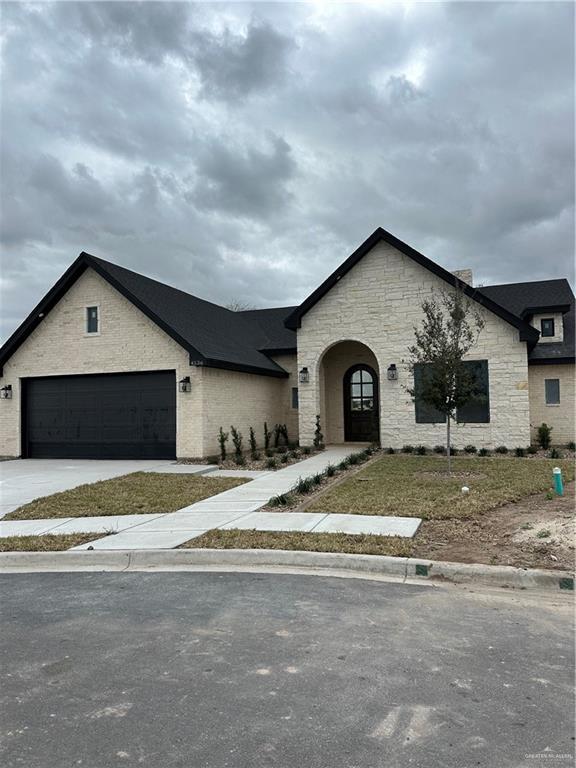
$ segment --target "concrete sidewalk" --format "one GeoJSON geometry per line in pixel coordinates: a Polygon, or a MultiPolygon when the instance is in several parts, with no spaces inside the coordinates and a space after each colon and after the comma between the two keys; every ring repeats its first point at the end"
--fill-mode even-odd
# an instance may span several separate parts
{"type": "Polygon", "coordinates": [[[235,529],[269,531],[320,532],[333,532],[413,537],[422,521],[418,518],[317,513],[259,512],[272,496],[290,491],[300,478],[323,472],[329,464],[338,464],[347,456],[358,450],[358,446],[335,446],[279,471],[260,473],[251,481],[174,512],[165,514],[46,519],[42,520],[0,521],[0,536],[10,536],[75,533],[115,533],[76,548],[106,550],[171,549],[212,529],[230,530],[235,529]]]}

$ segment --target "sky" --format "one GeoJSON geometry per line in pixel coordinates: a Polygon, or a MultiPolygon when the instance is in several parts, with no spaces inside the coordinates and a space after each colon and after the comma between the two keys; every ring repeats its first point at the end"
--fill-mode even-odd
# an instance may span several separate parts
{"type": "Polygon", "coordinates": [[[301,3],[46,2],[38,4],[2,3],[1,134],[0,182],[2,223],[0,340],[8,336],[83,249],[219,304],[237,302],[256,307],[298,304],[379,225],[449,269],[472,267],[477,285],[574,276],[574,6],[571,2],[301,3]]]}

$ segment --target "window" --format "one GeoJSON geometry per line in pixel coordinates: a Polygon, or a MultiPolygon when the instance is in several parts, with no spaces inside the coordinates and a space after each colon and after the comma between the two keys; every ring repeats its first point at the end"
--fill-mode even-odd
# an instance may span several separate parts
{"type": "Polygon", "coordinates": [[[86,307],[86,332],[90,334],[93,333],[98,333],[99,329],[99,325],[98,308],[97,306],[86,307]]]}
{"type": "Polygon", "coordinates": [[[541,337],[555,337],[555,323],[553,318],[548,318],[546,319],[541,319],[541,337]]]}
{"type": "MultiPolygon", "coordinates": [[[[490,423],[488,361],[482,360],[464,362],[465,369],[473,376],[474,381],[473,394],[468,403],[457,410],[456,416],[457,422],[468,423],[490,423]]],[[[415,403],[416,423],[445,423],[446,419],[445,415],[423,401],[419,395],[426,381],[426,377],[432,375],[433,369],[431,365],[423,364],[417,364],[414,369],[415,403]]]]}
{"type": "Polygon", "coordinates": [[[559,379],[545,379],[545,401],[547,405],[556,405],[560,404],[560,384],[559,379]]]}
{"type": "Polygon", "coordinates": [[[298,409],[299,404],[298,393],[298,388],[294,386],[291,390],[291,407],[294,409],[298,409]]]}
{"type": "Polygon", "coordinates": [[[350,407],[352,411],[374,411],[374,384],[373,377],[369,371],[364,368],[354,371],[350,379],[350,407]]]}

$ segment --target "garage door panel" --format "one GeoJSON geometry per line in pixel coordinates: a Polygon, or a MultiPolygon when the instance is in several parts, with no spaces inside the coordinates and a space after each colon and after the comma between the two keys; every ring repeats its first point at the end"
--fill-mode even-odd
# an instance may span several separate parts
{"type": "Polygon", "coordinates": [[[26,401],[26,455],[37,458],[174,458],[176,449],[176,388],[174,371],[153,373],[64,377],[45,379],[30,379],[25,383],[26,401]]]}

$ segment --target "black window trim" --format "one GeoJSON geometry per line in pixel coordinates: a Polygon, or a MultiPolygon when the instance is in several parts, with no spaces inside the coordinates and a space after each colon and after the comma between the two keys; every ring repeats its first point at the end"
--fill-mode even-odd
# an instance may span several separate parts
{"type": "Polygon", "coordinates": [[[550,338],[556,336],[555,329],[555,320],[552,316],[552,318],[541,318],[540,322],[540,326],[541,334],[542,338],[550,338]],[[551,333],[544,333],[544,323],[551,323],[551,333]]]}
{"type": "Polygon", "coordinates": [[[560,405],[561,401],[560,382],[560,378],[552,378],[548,379],[544,379],[544,394],[545,404],[548,406],[555,406],[560,405]],[[553,401],[549,401],[548,383],[557,383],[557,400],[553,401]]]}

